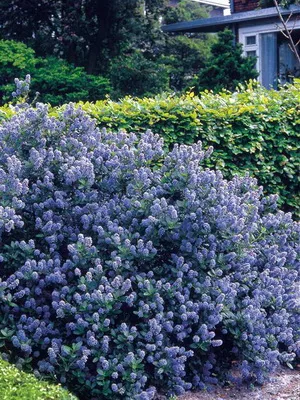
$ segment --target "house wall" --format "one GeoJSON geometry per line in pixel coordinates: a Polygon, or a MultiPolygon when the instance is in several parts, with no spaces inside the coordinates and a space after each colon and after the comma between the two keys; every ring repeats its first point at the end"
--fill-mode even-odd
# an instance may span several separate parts
{"type": "MultiPolygon", "coordinates": [[[[238,30],[239,41],[243,46],[244,55],[255,55],[257,58],[257,69],[259,73],[259,81],[266,87],[276,87],[278,79],[280,78],[280,67],[282,63],[289,65],[292,61],[293,56],[290,52],[287,41],[285,47],[278,47],[278,35],[280,34],[280,30],[278,27],[278,21],[275,19],[274,21],[267,23],[257,23],[253,25],[249,22],[241,25],[238,30]]],[[[289,29],[295,32],[300,32],[300,19],[294,18],[296,19],[291,18],[287,25],[289,29]]]]}
{"type": "Polygon", "coordinates": [[[252,11],[258,8],[259,6],[259,0],[232,0],[231,5],[232,10],[230,11],[233,13],[237,13],[241,12],[252,11]]]}

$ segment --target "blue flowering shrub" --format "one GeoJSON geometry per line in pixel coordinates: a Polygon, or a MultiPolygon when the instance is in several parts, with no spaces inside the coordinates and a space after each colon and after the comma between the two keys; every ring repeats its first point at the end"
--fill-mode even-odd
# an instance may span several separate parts
{"type": "Polygon", "coordinates": [[[219,379],[228,379],[226,374],[233,360],[239,364],[239,379],[262,382],[280,363],[293,364],[300,352],[299,275],[300,226],[288,215],[276,209],[276,196],[264,197],[254,178],[236,176],[230,181],[225,180],[220,172],[202,168],[202,160],[210,155],[211,149],[203,151],[200,144],[175,146],[171,152],[165,152],[161,138],[148,131],[139,138],[134,134],[101,132],[92,120],[80,110],[69,105],[56,117],[49,117],[46,105],[38,104],[35,109],[23,105],[13,117],[0,126],[0,343],[2,356],[25,370],[31,369],[36,376],[51,377],[72,389],[80,398],[144,400],[154,398],[157,391],[180,394],[189,389],[201,389],[219,379]]]}

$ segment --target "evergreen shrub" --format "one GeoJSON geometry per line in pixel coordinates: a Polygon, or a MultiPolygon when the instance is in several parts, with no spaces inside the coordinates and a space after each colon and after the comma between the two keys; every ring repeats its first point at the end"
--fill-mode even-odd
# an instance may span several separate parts
{"type": "Polygon", "coordinates": [[[202,389],[211,383],[224,379],[234,360],[240,368],[235,378],[260,382],[281,363],[292,365],[300,354],[299,275],[299,247],[300,225],[292,220],[291,214],[276,210],[276,196],[264,197],[255,180],[249,177],[235,177],[227,182],[220,172],[202,168],[203,160],[210,155],[211,149],[204,152],[200,144],[174,146],[171,152],[164,150],[163,139],[149,131],[141,135],[100,131],[92,120],[80,110],[69,105],[55,117],[50,117],[46,106],[40,103],[33,109],[23,104],[13,117],[0,126],[0,344],[2,355],[24,369],[32,369],[36,376],[53,377],[69,387],[81,398],[144,400],[153,399],[157,390],[171,394],[180,394],[189,389],[202,389]]]}
{"type": "Polygon", "coordinates": [[[99,101],[95,103],[81,103],[84,110],[97,119],[98,127],[106,127],[114,131],[121,129],[141,133],[149,128],[163,137],[166,144],[171,147],[176,143],[191,144],[201,139],[204,147],[214,146],[213,155],[205,162],[206,166],[220,169],[226,178],[230,179],[236,174],[244,174],[248,172],[264,187],[265,194],[279,194],[279,204],[287,211],[293,211],[299,218],[300,214],[300,190],[299,181],[300,159],[300,95],[299,84],[286,86],[279,91],[267,90],[253,82],[246,87],[242,87],[234,93],[224,91],[218,94],[206,91],[198,97],[191,94],[180,96],[171,96],[167,95],[151,98],[135,99],[128,97],[117,103],[109,100],[99,101]]]}
{"type": "Polygon", "coordinates": [[[124,55],[113,59],[112,62],[109,73],[109,77],[113,88],[112,93],[112,97],[117,100],[127,95],[137,96],[138,97],[145,96],[149,97],[169,90],[169,67],[157,60],[149,59],[145,57],[143,53],[139,51],[136,51],[131,54],[124,55]]]}
{"type": "Polygon", "coordinates": [[[245,57],[243,54],[243,47],[241,43],[235,43],[236,37],[231,29],[226,29],[218,33],[218,41],[211,46],[211,54],[207,61],[205,66],[199,72],[195,77],[194,84],[198,91],[202,91],[205,89],[211,89],[216,93],[224,89],[234,91],[238,84],[254,79],[259,75],[256,66],[257,58],[249,56],[245,57]]]}
{"type": "Polygon", "coordinates": [[[44,102],[48,102],[53,106],[61,105],[70,101],[94,101],[105,98],[110,92],[111,88],[109,80],[102,76],[98,76],[87,74],[82,67],[75,67],[64,60],[51,56],[44,58],[36,57],[34,50],[22,43],[11,40],[0,40],[0,103],[3,104],[11,100],[11,93],[14,88],[13,79],[17,76],[21,76],[30,73],[32,78],[31,83],[31,89],[32,97],[35,97],[35,92],[39,92],[38,100],[44,102]]]}

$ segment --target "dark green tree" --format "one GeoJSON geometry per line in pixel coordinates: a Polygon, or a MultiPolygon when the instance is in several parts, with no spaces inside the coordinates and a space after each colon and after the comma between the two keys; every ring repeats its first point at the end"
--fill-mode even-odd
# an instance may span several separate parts
{"type": "Polygon", "coordinates": [[[164,22],[165,24],[169,24],[197,19],[204,18],[208,17],[208,13],[209,7],[190,0],[180,0],[175,6],[171,6],[165,7],[164,12],[163,10],[164,22]]]}
{"type": "Polygon", "coordinates": [[[84,65],[88,72],[104,71],[107,67],[110,59],[121,54],[125,48],[138,44],[140,48],[149,46],[158,29],[159,21],[158,15],[165,5],[166,0],[0,0],[0,36],[5,39],[12,39],[20,41],[34,48],[38,55],[57,55],[76,65],[84,65]]]}
{"type": "Polygon", "coordinates": [[[218,34],[218,41],[211,47],[211,55],[208,60],[205,67],[199,73],[195,81],[195,87],[200,91],[206,89],[210,89],[215,91],[219,91],[223,89],[234,90],[239,83],[243,83],[251,79],[254,79],[259,75],[255,68],[256,61],[255,57],[243,57],[242,45],[238,43],[234,43],[234,36],[231,30],[226,29],[218,34]]]}
{"type": "Polygon", "coordinates": [[[207,35],[205,38],[194,37],[190,37],[186,35],[180,35],[176,36],[171,36],[167,38],[164,50],[164,54],[161,56],[160,61],[169,67],[171,89],[177,91],[182,91],[191,87],[193,84],[195,74],[197,74],[199,70],[205,66],[205,63],[210,54],[210,49],[213,42],[214,44],[214,36],[207,35]]]}
{"type": "MultiPolygon", "coordinates": [[[[112,80],[116,96],[126,94],[139,95],[157,93],[166,90],[166,82],[170,82],[172,90],[180,91],[189,86],[195,73],[202,68],[209,53],[211,42],[206,35],[167,36],[162,33],[160,26],[163,18],[167,22],[175,22],[208,16],[206,8],[192,1],[180,0],[176,7],[169,7],[169,0],[0,0],[0,38],[20,41],[35,50],[37,57],[47,58],[51,56],[62,59],[77,67],[84,67],[87,74],[102,75],[112,80]],[[169,75],[167,80],[166,75],[169,70],[169,75]],[[133,73],[139,71],[138,75],[133,73]]],[[[45,63],[52,66],[58,61],[45,63]]]]}
{"type": "Polygon", "coordinates": [[[149,97],[169,90],[169,69],[167,65],[158,61],[159,60],[154,61],[145,57],[143,53],[139,51],[134,52],[114,59],[111,67],[110,74],[111,83],[113,88],[112,97],[117,100],[127,95],[138,97],[149,97]]]}
{"type": "MultiPolygon", "coordinates": [[[[163,62],[169,66],[170,72],[170,85],[173,90],[180,91],[187,89],[192,85],[194,75],[204,66],[207,59],[210,54],[211,45],[215,42],[215,35],[199,33],[187,33],[185,34],[168,34],[165,38],[165,44],[163,52],[163,62]]],[[[164,23],[167,24],[209,17],[208,11],[210,7],[188,0],[179,0],[175,6],[169,6],[164,9],[164,23]]]]}

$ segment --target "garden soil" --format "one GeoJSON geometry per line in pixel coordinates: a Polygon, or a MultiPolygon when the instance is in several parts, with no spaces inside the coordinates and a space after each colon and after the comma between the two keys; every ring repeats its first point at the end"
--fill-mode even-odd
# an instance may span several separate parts
{"type": "Polygon", "coordinates": [[[212,391],[208,392],[189,393],[178,397],[178,400],[300,400],[300,364],[296,370],[284,369],[279,370],[278,372],[272,375],[269,382],[262,386],[257,386],[251,387],[247,386],[235,387],[222,387],[216,386],[212,388],[212,391]]]}

